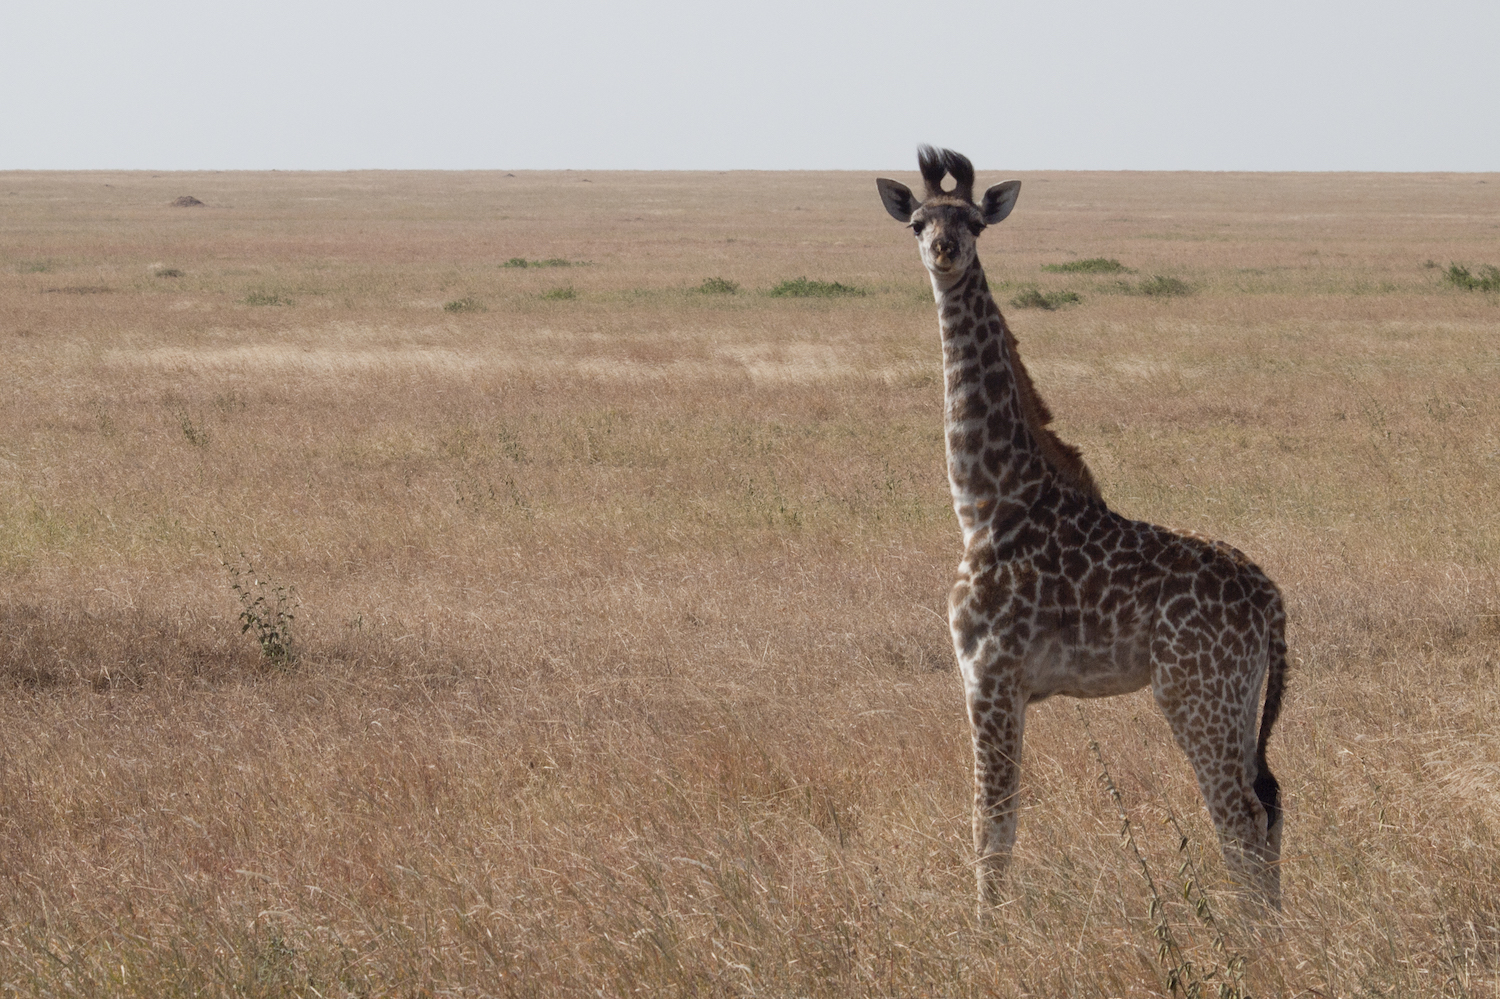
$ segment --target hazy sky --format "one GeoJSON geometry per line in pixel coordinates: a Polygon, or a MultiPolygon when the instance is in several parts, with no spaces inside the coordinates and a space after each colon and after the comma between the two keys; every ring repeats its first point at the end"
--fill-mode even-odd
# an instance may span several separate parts
{"type": "Polygon", "coordinates": [[[533,2],[264,0],[256,3],[71,0],[5,1],[0,32],[0,168],[295,169],[397,168],[910,169],[917,142],[951,145],[989,169],[1500,170],[1500,3],[1495,0],[1336,0],[1077,2],[895,4],[768,0],[740,3],[533,2]]]}

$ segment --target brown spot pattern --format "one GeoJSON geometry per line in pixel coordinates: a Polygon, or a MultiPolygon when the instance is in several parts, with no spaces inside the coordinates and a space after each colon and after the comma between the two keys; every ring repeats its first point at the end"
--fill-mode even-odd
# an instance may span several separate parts
{"type": "MultiPolygon", "coordinates": [[[[964,552],[950,596],[950,630],[964,682],[975,760],[974,836],[981,907],[997,904],[1016,832],[1021,749],[1027,703],[1062,694],[1079,697],[1109,696],[1149,687],[1194,772],[1221,841],[1232,878],[1270,905],[1279,907],[1280,793],[1266,763],[1266,747],[1286,682],[1285,608],[1276,585],[1236,548],[1198,535],[1126,519],[1108,508],[1080,453],[1047,429],[1052,417],[1018,355],[1017,343],[989,292],[975,248],[974,208],[965,196],[936,193],[941,158],[923,163],[929,197],[912,215],[924,262],[932,273],[943,343],[947,464],[954,505],[964,536],[964,552]]],[[[971,192],[972,171],[961,188],[971,192]]]]}

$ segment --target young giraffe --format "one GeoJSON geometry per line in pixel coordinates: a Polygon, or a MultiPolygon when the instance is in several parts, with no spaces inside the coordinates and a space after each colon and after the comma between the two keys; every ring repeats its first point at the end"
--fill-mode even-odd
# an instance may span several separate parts
{"type": "Polygon", "coordinates": [[[1016,832],[1020,757],[1026,706],[1055,694],[1096,698],[1132,692],[1148,685],[1191,764],[1220,837],[1230,875],[1273,907],[1280,906],[1279,856],[1282,825],[1278,783],[1266,763],[1266,748],[1284,692],[1286,666],[1285,615],[1279,590],[1263,572],[1229,544],[1125,518],[1107,508],[1079,452],[1047,429],[1051,418],[1017,353],[1016,342],[989,291],[975,248],[979,232],[1009,216],[1021,182],[998,183],[973,202],[974,168],[960,153],[921,146],[918,163],[927,188],[923,200],[894,180],[876,180],[889,214],[914,229],[938,306],[944,363],[947,466],[965,549],[949,599],[950,628],[964,684],[975,759],[974,837],[981,908],[997,904],[1016,832]],[[1257,736],[1256,722],[1262,682],[1267,688],[1257,736]],[[941,188],[949,173],[956,183],[951,193],[941,188]]]}

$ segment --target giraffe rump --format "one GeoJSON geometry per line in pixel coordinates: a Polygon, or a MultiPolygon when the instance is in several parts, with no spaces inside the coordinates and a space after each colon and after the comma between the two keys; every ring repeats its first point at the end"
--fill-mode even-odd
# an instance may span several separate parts
{"type": "Polygon", "coordinates": [[[925,183],[925,199],[947,196],[955,197],[972,204],[975,172],[971,162],[966,156],[951,150],[922,145],[918,150],[919,168],[925,183]],[[956,185],[952,192],[946,192],[941,188],[945,175],[952,175],[956,185]]]}

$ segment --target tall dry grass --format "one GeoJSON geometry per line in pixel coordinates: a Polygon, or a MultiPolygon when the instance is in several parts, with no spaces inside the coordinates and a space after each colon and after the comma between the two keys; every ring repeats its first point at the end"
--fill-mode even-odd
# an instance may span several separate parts
{"type": "Polygon", "coordinates": [[[1013,902],[988,926],[972,919],[967,738],[942,613],[958,542],[943,475],[935,317],[909,238],[881,212],[869,176],[832,174],[577,174],[0,174],[0,676],[0,992],[22,995],[1135,995],[1241,986],[1256,995],[1490,996],[1500,992],[1500,748],[1496,725],[1500,298],[1443,283],[1446,265],[1497,263],[1500,177],[1470,175],[1029,175],[1017,213],[980,244],[995,288],[1078,292],[1081,305],[1010,313],[1037,382],[1119,510],[1228,538],[1263,564],[1288,594],[1296,670],[1270,755],[1287,793],[1286,916],[1271,924],[1236,910],[1193,779],[1146,694],[1085,705],[1097,757],[1071,702],[1031,710],[1013,902]],[[246,633],[226,562],[296,591],[292,662],[269,661],[246,633]],[[798,276],[859,287],[865,297],[786,299],[765,292],[798,276]],[[1041,264],[1117,257],[1126,275],[1043,273],[1041,264]],[[1159,899],[1152,898],[1099,771],[1107,766],[1159,899]],[[1154,274],[1189,283],[1185,298],[1131,293],[1154,274]],[[739,283],[737,295],[696,292],[712,276],[739,283]]]}

